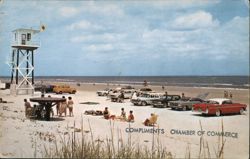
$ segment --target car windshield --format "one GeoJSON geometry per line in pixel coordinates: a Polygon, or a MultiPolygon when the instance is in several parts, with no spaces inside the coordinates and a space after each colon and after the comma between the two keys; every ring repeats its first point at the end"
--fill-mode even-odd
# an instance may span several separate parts
{"type": "Polygon", "coordinates": [[[210,100],[208,100],[207,103],[212,104],[219,104],[219,102],[210,100]]]}
{"type": "Polygon", "coordinates": [[[201,99],[197,98],[192,98],[188,101],[201,101],[201,99]]]}
{"type": "Polygon", "coordinates": [[[167,100],[171,100],[173,98],[170,96],[163,96],[163,98],[165,98],[167,100]]]}
{"type": "Polygon", "coordinates": [[[223,104],[232,104],[232,101],[230,100],[226,100],[221,103],[223,104]]]}
{"type": "Polygon", "coordinates": [[[140,89],[140,91],[152,91],[152,89],[148,88],[144,88],[140,89]]]}

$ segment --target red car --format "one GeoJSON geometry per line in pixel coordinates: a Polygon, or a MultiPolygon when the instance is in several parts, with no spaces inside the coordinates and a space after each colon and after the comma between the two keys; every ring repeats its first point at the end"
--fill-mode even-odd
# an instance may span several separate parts
{"type": "Polygon", "coordinates": [[[210,99],[205,103],[194,104],[192,110],[198,112],[202,113],[204,115],[214,115],[219,116],[223,114],[233,114],[238,113],[243,114],[246,109],[247,105],[246,104],[234,103],[229,99],[223,98],[213,98],[215,99],[210,99]]]}

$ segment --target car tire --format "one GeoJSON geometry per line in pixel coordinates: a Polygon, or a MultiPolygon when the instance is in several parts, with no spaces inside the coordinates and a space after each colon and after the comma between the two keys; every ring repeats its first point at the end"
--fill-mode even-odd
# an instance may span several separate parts
{"type": "Polygon", "coordinates": [[[187,107],[185,106],[183,106],[182,110],[185,111],[187,110],[187,107]]]}
{"type": "Polygon", "coordinates": [[[245,109],[241,108],[239,113],[242,115],[244,114],[244,110],[245,109]]]}
{"type": "Polygon", "coordinates": [[[216,116],[220,116],[221,115],[221,111],[220,110],[216,110],[216,114],[215,112],[216,116]]]}
{"type": "Polygon", "coordinates": [[[142,101],[141,104],[142,106],[146,106],[148,104],[144,101],[142,101]]]}
{"type": "Polygon", "coordinates": [[[167,108],[168,107],[167,103],[164,103],[164,107],[167,108]]]}

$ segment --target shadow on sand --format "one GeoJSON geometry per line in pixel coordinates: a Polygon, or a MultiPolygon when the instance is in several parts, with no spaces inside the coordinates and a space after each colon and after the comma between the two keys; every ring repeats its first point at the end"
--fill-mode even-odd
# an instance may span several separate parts
{"type": "Polygon", "coordinates": [[[48,121],[44,119],[40,119],[36,117],[30,117],[31,120],[44,121],[50,122],[51,121],[63,121],[66,119],[59,117],[51,117],[49,121],[48,121]]]}
{"type": "MultiPolygon", "coordinates": [[[[219,118],[223,117],[226,116],[224,117],[229,116],[236,116],[241,114],[225,114],[220,116],[212,115],[207,115],[197,114],[193,114],[191,115],[199,117],[212,118],[217,118],[215,117],[219,118]]],[[[244,115],[245,115],[245,114],[244,113],[244,115]]]]}

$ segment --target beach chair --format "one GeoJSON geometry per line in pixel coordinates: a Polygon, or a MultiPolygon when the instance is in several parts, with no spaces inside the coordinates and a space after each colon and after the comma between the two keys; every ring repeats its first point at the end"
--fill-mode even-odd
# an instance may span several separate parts
{"type": "Polygon", "coordinates": [[[154,115],[150,118],[149,122],[149,126],[156,126],[158,118],[158,115],[154,115]]]}

